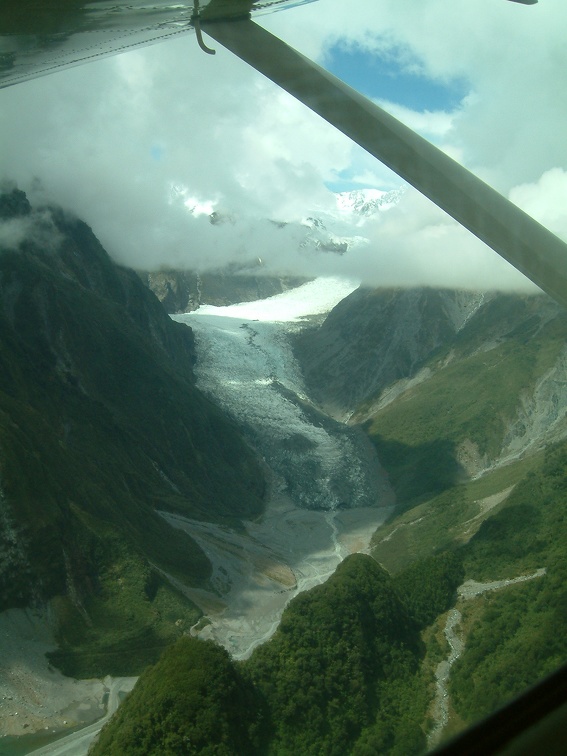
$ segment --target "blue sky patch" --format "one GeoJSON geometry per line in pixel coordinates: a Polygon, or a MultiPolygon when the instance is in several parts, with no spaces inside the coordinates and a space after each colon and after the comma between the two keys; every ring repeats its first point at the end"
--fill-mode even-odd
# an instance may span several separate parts
{"type": "Polygon", "coordinates": [[[382,56],[360,48],[349,47],[339,44],[330,48],[325,59],[324,67],[336,76],[366,96],[396,103],[419,112],[445,110],[453,110],[467,93],[466,83],[462,80],[456,80],[447,83],[436,81],[418,73],[415,73],[400,65],[400,56],[390,54],[382,56]]]}
{"type": "Polygon", "coordinates": [[[153,159],[157,162],[161,161],[165,155],[165,149],[162,145],[158,144],[153,144],[150,148],[150,154],[153,159]]]}

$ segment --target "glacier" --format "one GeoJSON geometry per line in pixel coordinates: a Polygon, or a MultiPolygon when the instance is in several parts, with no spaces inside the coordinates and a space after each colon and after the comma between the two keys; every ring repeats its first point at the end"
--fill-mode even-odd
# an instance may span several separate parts
{"type": "Polygon", "coordinates": [[[379,498],[383,483],[381,476],[376,473],[378,462],[368,441],[358,429],[346,426],[326,416],[309,399],[292,348],[290,335],[330,309],[358,286],[357,282],[333,278],[321,278],[265,300],[223,307],[203,306],[193,312],[172,317],[191,326],[195,335],[198,359],[196,368],[197,386],[233,417],[265,461],[278,488],[285,491],[297,505],[304,508],[329,510],[374,505],[379,498]]]}
{"type": "Polygon", "coordinates": [[[349,553],[367,550],[372,534],[392,510],[394,496],[371,446],[362,431],[329,418],[310,401],[291,345],[294,333],[322,320],[332,307],[359,286],[357,282],[331,278],[320,278],[265,300],[222,307],[204,305],[194,312],[171,316],[177,321],[189,325],[194,331],[197,354],[196,375],[198,387],[234,418],[265,463],[270,490],[264,515],[254,521],[244,521],[239,528],[189,519],[166,513],[161,513],[173,526],[185,529],[203,549],[212,564],[213,573],[208,590],[179,586],[204,612],[207,619],[193,627],[192,634],[216,640],[238,659],[247,658],[256,646],[268,639],[277,627],[286,603],[300,592],[326,580],[349,553]]]}

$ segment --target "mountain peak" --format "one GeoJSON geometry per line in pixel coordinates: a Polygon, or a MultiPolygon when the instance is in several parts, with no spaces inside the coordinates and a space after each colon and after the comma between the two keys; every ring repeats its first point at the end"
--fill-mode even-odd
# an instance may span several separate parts
{"type": "Polygon", "coordinates": [[[24,192],[14,187],[0,193],[0,220],[9,220],[26,216],[31,213],[31,206],[24,192]]]}
{"type": "Polygon", "coordinates": [[[338,193],[336,195],[337,208],[341,214],[354,214],[367,217],[374,214],[379,211],[388,209],[396,204],[399,200],[404,191],[404,186],[390,191],[385,191],[373,188],[360,189],[338,193]]]}

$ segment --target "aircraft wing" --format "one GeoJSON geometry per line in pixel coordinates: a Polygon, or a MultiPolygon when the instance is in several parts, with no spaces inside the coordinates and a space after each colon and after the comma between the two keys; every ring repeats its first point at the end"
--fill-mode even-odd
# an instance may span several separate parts
{"type": "Polygon", "coordinates": [[[160,42],[195,30],[195,20],[201,15],[210,19],[220,17],[225,19],[271,12],[312,1],[308,0],[218,0],[212,4],[210,0],[194,1],[150,0],[0,0],[0,88],[16,84],[66,68],[132,49],[160,42]]]}

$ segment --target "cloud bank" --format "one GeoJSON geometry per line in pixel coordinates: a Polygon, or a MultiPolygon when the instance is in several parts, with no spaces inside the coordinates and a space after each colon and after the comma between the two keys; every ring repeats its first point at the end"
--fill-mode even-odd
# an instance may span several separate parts
{"type": "MultiPolygon", "coordinates": [[[[315,252],[301,245],[305,232],[298,223],[304,217],[334,211],[334,197],[327,187],[345,179],[387,190],[401,183],[393,174],[297,102],[221,48],[214,57],[203,55],[191,35],[70,70],[0,91],[0,178],[11,178],[37,202],[56,202],[87,220],[115,260],[138,268],[156,268],[162,265],[204,269],[261,258],[267,272],[346,275],[376,285],[444,285],[513,288],[529,287],[521,275],[415,192],[408,189],[399,205],[366,225],[362,233],[369,240],[342,257],[315,252]],[[205,214],[188,209],[211,208],[230,221],[212,225],[205,214]],[[283,229],[271,221],[287,222],[283,229]]],[[[467,94],[452,112],[412,112],[399,103],[384,104],[392,113],[462,162],[567,240],[567,140],[563,139],[567,115],[567,48],[563,40],[567,8],[561,0],[549,0],[531,8],[497,0],[424,0],[420,4],[385,0],[358,0],[355,5],[336,0],[320,0],[314,4],[260,18],[261,23],[289,43],[323,64],[333,44],[358,46],[377,55],[395,56],[399,66],[444,83],[459,77],[467,83],[467,94]]]]}

